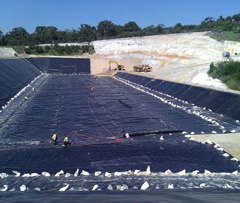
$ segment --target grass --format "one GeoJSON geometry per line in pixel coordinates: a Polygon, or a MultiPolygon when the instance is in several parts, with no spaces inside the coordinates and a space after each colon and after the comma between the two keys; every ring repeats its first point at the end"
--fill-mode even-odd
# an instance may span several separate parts
{"type": "Polygon", "coordinates": [[[211,77],[216,78],[220,80],[225,84],[231,89],[240,91],[240,62],[236,62],[233,61],[229,62],[220,62],[216,64],[212,63],[210,64],[210,68],[208,72],[208,73],[211,77]]]}
{"type": "Polygon", "coordinates": [[[210,37],[219,41],[225,41],[223,40],[234,41],[240,41],[240,33],[238,33],[230,31],[226,31],[222,32],[215,32],[210,35],[210,37]]]}
{"type": "Polygon", "coordinates": [[[13,47],[12,47],[17,53],[18,54],[24,54],[24,47],[22,46],[15,46],[13,47]]]}

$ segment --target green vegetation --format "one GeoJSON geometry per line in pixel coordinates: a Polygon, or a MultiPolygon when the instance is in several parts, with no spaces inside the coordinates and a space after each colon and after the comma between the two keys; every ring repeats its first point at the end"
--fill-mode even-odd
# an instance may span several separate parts
{"type": "MultiPolygon", "coordinates": [[[[231,40],[240,41],[240,13],[232,16],[228,16],[225,18],[221,16],[217,19],[210,17],[205,18],[199,25],[183,25],[180,23],[178,23],[174,26],[170,27],[166,27],[161,23],[156,26],[152,25],[142,28],[139,27],[136,22],[131,21],[123,25],[116,25],[110,21],[106,20],[99,22],[97,26],[92,26],[85,24],[81,24],[77,30],[74,29],[70,30],[67,29],[63,31],[58,30],[55,26],[37,26],[34,32],[30,34],[22,27],[13,28],[13,30],[9,32],[4,35],[0,29],[0,46],[28,46],[32,47],[36,45],[43,44],[51,44],[73,42],[89,42],[95,40],[118,38],[127,37],[145,36],[162,34],[181,33],[193,32],[208,31],[213,31],[212,37],[218,40],[231,40]]],[[[39,48],[37,48],[39,52],[43,51],[39,48]]]]}
{"type": "MultiPolygon", "coordinates": [[[[94,52],[94,48],[92,45],[76,46],[67,46],[69,45],[64,46],[60,46],[57,44],[53,45],[55,46],[31,46],[24,48],[24,52],[27,54],[42,55],[55,55],[59,56],[72,55],[81,55],[85,53],[93,54],[94,52]]],[[[14,50],[18,53],[22,53],[20,52],[18,52],[18,48],[14,50]]],[[[20,50],[21,52],[21,49],[20,50]]]]}
{"type": "Polygon", "coordinates": [[[222,32],[215,32],[210,35],[213,38],[219,41],[225,40],[234,41],[240,41],[240,34],[238,33],[237,33],[230,31],[226,31],[222,32]]]}
{"type": "Polygon", "coordinates": [[[15,47],[11,47],[19,54],[24,54],[25,52],[24,48],[25,50],[24,46],[13,46],[15,47]]]}
{"type": "Polygon", "coordinates": [[[221,81],[227,85],[230,89],[239,90],[240,90],[240,62],[236,62],[232,61],[230,62],[221,62],[216,64],[212,63],[210,65],[210,69],[208,72],[208,73],[211,77],[220,79],[221,81]]]}

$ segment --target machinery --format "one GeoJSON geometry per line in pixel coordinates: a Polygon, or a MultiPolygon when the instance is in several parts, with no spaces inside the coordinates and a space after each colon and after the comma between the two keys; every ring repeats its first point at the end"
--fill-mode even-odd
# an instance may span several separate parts
{"type": "Polygon", "coordinates": [[[227,60],[232,61],[232,58],[230,56],[230,52],[222,52],[222,56],[224,61],[227,60]]]}
{"type": "Polygon", "coordinates": [[[137,65],[133,66],[134,72],[151,72],[152,71],[152,67],[148,66],[150,65],[145,64],[143,65],[137,65]]]}
{"type": "Polygon", "coordinates": [[[117,70],[121,70],[119,71],[125,70],[124,66],[119,64],[117,61],[113,61],[109,60],[109,70],[111,70],[111,63],[115,63],[117,66],[117,70]]]}

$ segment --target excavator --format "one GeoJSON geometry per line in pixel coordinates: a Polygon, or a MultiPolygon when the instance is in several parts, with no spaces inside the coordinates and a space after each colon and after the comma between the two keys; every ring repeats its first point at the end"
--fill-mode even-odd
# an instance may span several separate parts
{"type": "Polygon", "coordinates": [[[117,61],[115,61],[109,60],[109,70],[111,70],[111,63],[115,63],[117,66],[117,70],[121,70],[119,71],[125,70],[124,66],[119,64],[117,61]]]}

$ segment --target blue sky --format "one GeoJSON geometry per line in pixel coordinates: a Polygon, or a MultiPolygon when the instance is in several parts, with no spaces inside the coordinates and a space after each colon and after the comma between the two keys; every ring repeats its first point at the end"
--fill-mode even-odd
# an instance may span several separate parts
{"type": "Polygon", "coordinates": [[[184,25],[191,24],[199,24],[207,17],[212,17],[217,18],[222,15],[224,17],[240,13],[240,0],[0,0],[0,29],[4,34],[16,27],[23,27],[30,33],[34,32],[36,26],[56,26],[59,30],[70,29],[78,29],[81,24],[88,24],[96,27],[100,21],[107,20],[111,20],[114,24],[123,25],[130,21],[134,21],[142,28],[151,25],[163,24],[167,27],[172,26],[179,22],[184,25]]]}

